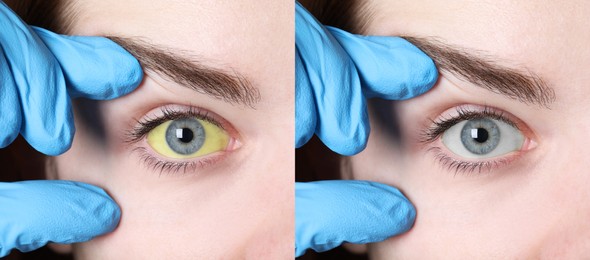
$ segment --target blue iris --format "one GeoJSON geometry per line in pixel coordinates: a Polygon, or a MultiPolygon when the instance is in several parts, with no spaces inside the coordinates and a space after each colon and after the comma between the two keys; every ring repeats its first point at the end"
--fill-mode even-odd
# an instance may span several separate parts
{"type": "Polygon", "coordinates": [[[495,149],[498,145],[500,141],[500,132],[497,124],[491,120],[485,118],[476,119],[470,120],[464,125],[461,131],[461,140],[463,144],[466,149],[474,154],[480,155],[484,155],[489,153],[495,149]]]}
{"type": "Polygon", "coordinates": [[[166,141],[169,147],[175,152],[179,154],[187,155],[195,153],[203,146],[205,139],[205,132],[201,123],[195,118],[176,119],[169,125],[166,131],[166,141]]]}

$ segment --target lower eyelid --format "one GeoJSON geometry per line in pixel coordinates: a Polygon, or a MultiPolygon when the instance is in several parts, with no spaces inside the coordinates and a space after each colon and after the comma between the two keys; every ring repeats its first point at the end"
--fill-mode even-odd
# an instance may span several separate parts
{"type": "Polygon", "coordinates": [[[159,172],[160,174],[165,173],[169,173],[171,174],[195,172],[213,165],[219,162],[229,155],[233,151],[220,151],[200,157],[191,159],[176,159],[164,158],[148,148],[144,146],[138,146],[133,149],[132,152],[138,155],[140,160],[140,164],[141,164],[151,171],[159,172]]]}
{"type": "Polygon", "coordinates": [[[474,173],[490,173],[490,172],[508,165],[517,160],[523,155],[523,151],[515,151],[500,157],[482,160],[466,160],[462,158],[458,158],[451,152],[443,148],[436,146],[427,149],[427,152],[432,153],[438,164],[448,171],[454,171],[455,175],[459,173],[468,175],[474,173]]]}

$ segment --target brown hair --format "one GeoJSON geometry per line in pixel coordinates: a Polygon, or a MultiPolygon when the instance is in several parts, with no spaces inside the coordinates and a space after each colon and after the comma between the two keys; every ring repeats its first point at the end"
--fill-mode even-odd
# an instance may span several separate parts
{"type": "Polygon", "coordinates": [[[371,19],[367,19],[373,16],[373,10],[369,6],[369,1],[345,0],[300,0],[299,2],[324,25],[336,27],[346,31],[359,34],[365,31],[366,27],[371,19]]]}
{"type": "Polygon", "coordinates": [[[75,10],[77,9],[73,7],[75,1],[51,0],[4,0],[5,3],[29,25],[41,27],[57,33],[66,34],[70,29],[73,23],[74,18],[77,14],[75,10]]]}

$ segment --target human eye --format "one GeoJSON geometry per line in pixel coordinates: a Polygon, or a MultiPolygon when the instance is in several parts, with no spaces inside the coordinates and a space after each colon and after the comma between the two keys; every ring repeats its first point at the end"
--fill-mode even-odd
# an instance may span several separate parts
{"type": "Polygon", "coordinates": [[[176,106],[164,106],[155,113],[137,121],[137,125],[129,134],[128,143],[139,143],[135,150],[140,152],[144,162],[149,166],[161,172],[168,171],[176,172],[192,170],[212,164],[219,160],[223,153],[237,148],[237,140],[225,129],[231,127],[228,123],[220,117],[210,112],[200,108],[176,106]]]}
{"type": "Polygon", "coordinates": [[[155,151],[164,156],[169,158],[182,159],[193,158],[206,155],[212,153],[223,150],[228,145],[229,137],[227,133],[220,127],[208,121],[194,117],[188,117],[169,120],[159,125],[150,131],[147,136],[147,142],[155,151]]]}
{"type": "Polygon", "coordinates": [[[466,105],[454,108],[450,115],[442,116],[432,122],[432,126],[425,131],[423,141],[429,143],[439,140],[438,145],[428,150],[435,151],[437,157],[442,164],[457,172],[466,172],[490,170],[508,163],[524,151],[530,150],[535,146],[535,142],[523,132],[530,133],[527,127],[519,120],[512,116],[491,107],[471,106],[466,105]]]}

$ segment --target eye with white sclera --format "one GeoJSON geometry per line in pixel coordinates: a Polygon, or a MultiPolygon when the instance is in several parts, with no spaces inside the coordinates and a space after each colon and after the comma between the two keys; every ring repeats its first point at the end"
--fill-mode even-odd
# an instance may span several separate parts
{"type": "Polygon", "coordinates": [[[464,158],[481,159],[497,157],[515,151],[522,149],[525,141],[524,135],[515,127],[502,121],[490,118],[475,118],[477,119],[464,120],[456,124],[445,131],[442,136],[442,143],[451,151],[457,155],[464,158]]]}

